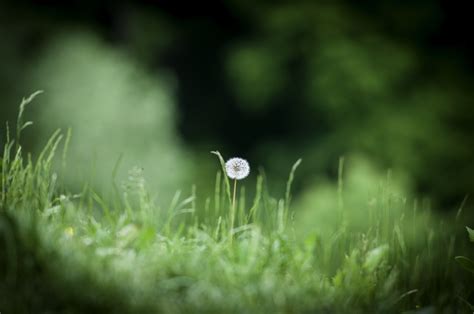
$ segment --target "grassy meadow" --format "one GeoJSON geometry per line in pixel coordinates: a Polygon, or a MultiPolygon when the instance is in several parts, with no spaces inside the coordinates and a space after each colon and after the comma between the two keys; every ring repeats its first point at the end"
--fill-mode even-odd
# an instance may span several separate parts
{"type": "Polygon", "coordinates": [[[300,201],[298,206],[316,214],[307,218],[293,208],[292,183],[297,180],[299,163],[312,163],[304,157],[289,168],[283,195],[272,195],[264,171],[252,169],[256,184],[248,185],[245,180],[238,181],[236,207],[232,206],[233,183],[225,174],[224,159],[219,152],[209,153],[209,158],[215,159],[214,193],[205,196],[200,193],[201,182],[183,187],[172,196],[169,206],[157,206],[154,195],[149,191],[141,168],[132,168],[126,181],[119,183],[111,172],[109,192],[99,193],[86,181],[78,191],[67,190],[62,182],[64,168],[75,166],[68,163],[69,132],[56,131],[39,154],[30,154],[21,147],[21,133],[32,123],[23,121],[23,112],[35,95],[23,101],[16,127],[9,126],[0,162],[0,313],[353,313],[469,313],[473,311],[474,250],[474,235],[471,230],[472,214],[465,210],[467,197],[456,212],[443,214],[431,211],[429,201],[401,195],[393,185],[390,171],[374,189],[362,213],[354,211],[351,198],[345,197],[346,169],[343,157],[339,162],[339,178],[334,196],[335,209],[318,216],[321,204],[310,201],[300,201]]]}

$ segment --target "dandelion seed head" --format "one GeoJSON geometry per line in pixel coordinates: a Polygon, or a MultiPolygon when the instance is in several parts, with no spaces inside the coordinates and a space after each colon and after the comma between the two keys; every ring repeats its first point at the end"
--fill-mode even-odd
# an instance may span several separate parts
{"type": "Polygon", "coordinates": [[[240,158],[231,158],[226,162],[225,167],[228,178],[240,180],[243,179],[249,175],[250,169],[249,163],[244,159],[240,158]]]}

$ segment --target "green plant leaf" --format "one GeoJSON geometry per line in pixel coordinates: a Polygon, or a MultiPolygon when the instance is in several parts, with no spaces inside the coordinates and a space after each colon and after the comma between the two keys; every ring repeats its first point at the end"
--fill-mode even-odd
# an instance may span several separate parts
{"type": "Polygon", "coordinates": [[[469,235],[469,238],[471,242],[474,242],[474,230],[466,226],[467,231],[469,235]]]}
{"type": "Polygon", "coordinates": [[[471,272],[472,273],[474,273],[474,261],[464,256],[456,256],[455,259],[463,268],[471,272]]]}
{"type": "Polygon", "coordinates": [[[386,244],[379,246],[369,251],[366,255],[364,266],[369,272],[373,272],[382,261],[386,258],[389,248],[390,247],[386,244]]]}

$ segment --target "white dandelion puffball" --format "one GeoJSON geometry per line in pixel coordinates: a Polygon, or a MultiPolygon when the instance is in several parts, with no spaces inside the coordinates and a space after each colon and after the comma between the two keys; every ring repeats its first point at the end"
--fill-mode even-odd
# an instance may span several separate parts
{"type": "Polygon", "coordinates": [[[249,163],[244,159],[240,158],[231,158],[226,162],[225,166],[226,172],[229,178],[239,180],[243,179],[249,175],[250,169],[249,163]]]}

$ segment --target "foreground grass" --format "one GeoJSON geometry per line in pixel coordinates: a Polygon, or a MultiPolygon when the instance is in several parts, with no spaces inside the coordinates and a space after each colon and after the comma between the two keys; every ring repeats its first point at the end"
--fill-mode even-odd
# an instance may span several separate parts
{"type": "Polygon", "coordinates": [[[390,192],[388,181],[380,196],[381,201],[367,209],[367,225],[362,230],[351,225],[350,204],[346,204],[334,215],[340,215],[341,225],[328,234],[314,233],[300,237],[290,208],[292,182],[297,164],[291,170],[286,193],[282,198],[273,198],[267,190],[264,177],[258,176],[255,199],[247,202],[241,197],[235,215],[235,228],[231,229],[230,205],[231,199],[229,181],[219,171],[216,177],[215,194],[199,203],[193,188],[189,196],[176,195],[168,208],[158,208],[148,193],[139,169],[133,170],[127,183],[122,187],[115,187],[111,197],[104,198],[86,186],[77,196],[64,190],[52,166],[62,139],[60,132],[54,134],[41,155],[34,159],[22,152],[19,140],[24,124],[20,113],[16,140],[8,139],[1,161],[0,214],[0,313],[95,313],[258,312],[262,313],[283,312],[326,312],[359,313],[416,311],[457,313],[471,310],[468,302],[472,297],[472,276],[455,262],[455,255],[472,255],[464,228],[467,213],[461,211],[449,217],[436,216],[427,209],[408,207],[405,201],[390,192]]]}

